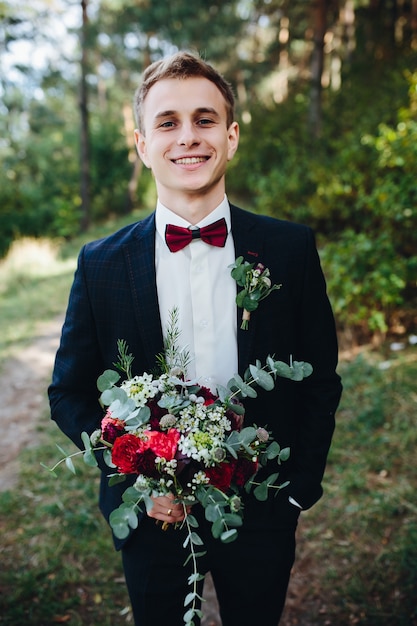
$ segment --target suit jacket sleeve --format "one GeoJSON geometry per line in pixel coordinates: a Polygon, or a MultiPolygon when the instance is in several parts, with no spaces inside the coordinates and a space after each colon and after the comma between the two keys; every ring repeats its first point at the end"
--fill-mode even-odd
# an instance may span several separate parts
{"type": "Polygon", "coordinates": [[[48,390],[52,417],[61,429],[78,447],[82,448],[81,434],[84,430],[90,434],[99,427],[103,412],[98,401],[98,391],[96,385],[96,380],[103,370],[103,363],[95,327],[93,311],[90,300],[85,271],[85,264],[84,260],[85,248],[79,254],[78,265],[71,291],[64,325],[62,331],[60,346],[55,359],[52,382],[48,390]]]}

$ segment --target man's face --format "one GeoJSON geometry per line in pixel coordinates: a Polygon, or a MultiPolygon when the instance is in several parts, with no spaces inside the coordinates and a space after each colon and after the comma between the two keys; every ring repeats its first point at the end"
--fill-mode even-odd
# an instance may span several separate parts
{"type": "Polygon", "coordinates": [[[226,106],[222,94],[212,82],[201,77],[182,79],[164,79],[154,84],[147,94],[143,109],[143,133],[136,131],[135,136],[139,155],[147,167],[151,168],[156,181],[158,195],[162,203],[175,211],[177,203],[201,196],[209,203],[215,203],[212,209],[223,199],[225,188],[224,178],[227,162],[233,157],[238,145],[239,130],[236,121],[227,128],[226,117],[226,106]]]}

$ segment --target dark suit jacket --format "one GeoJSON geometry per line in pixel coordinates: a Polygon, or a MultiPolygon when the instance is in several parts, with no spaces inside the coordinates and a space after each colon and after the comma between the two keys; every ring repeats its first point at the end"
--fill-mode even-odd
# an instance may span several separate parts
{"type": "MultiPolygon", "coordinates": [[[[321,483],[334,426],[334,416],[341,393],[340,377],[336,374],[337,345],[334,321],[326,290],[312,231],[308,227],[253,214],[231,206],[232,229],[237,257],[241,255],[250,262],[261,262],[270,269],[272,282],[282,284],[281,289],[272,292],[252,315],[248,331],[238,330],[239,371],[242,375],[248,364],[259,358],[263,363],[268,354],[287,362],[291,359],[309,361],[314,367],[313,375],[301,383],[279,379],[273,391],[259,393],[258,398],[246,402],[246,420],[248,424],[267,425],[280,445],[291,447],[291,459],[283,464],[280,478],[290,480],[288,493],[305,508],[311,507],[322,494],[321,483]]],[[[80,432],[91,432],[99,426],[103,412],[98,403],[97,378],[106,369],[112,369],[117,357],[117,339],[124,339],[135,358],[132,369],[135,374],[153,370],[156,356],[164,348],[159,314],[154,263],[155,220],[153,214],[143,221],[129,226],[102,240],[90,243],[81,250],[49,392],[52,418],[77,445],[81,446],[80,432]]],[[[104,468],[99,504],[106,518],[118,505],[126,484],[108,487],[104,468]]],[[[237,313],[240,327],[241,309],[237,313]]]]}

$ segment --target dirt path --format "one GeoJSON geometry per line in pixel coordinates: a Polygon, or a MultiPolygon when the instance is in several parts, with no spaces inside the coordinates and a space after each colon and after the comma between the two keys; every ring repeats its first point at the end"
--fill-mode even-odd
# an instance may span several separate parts
{"type": "Polygon", "coordinates": [[[51,322],[40,325],[33,343],[22,350],[2,368],[0,379],[0,431],[1,435],[0,458],[0,492],[9,489],[18,482],[19,454],[21,450],[37,443],[37,428],[40,419],[47,407],[47,396],[46,391],[52,368],[55,353],[58,345],[63,318],[61,316],[51,322]]]}
{"type": "MultiPolygon", "coordinates": [[[[9,489],[17,483],[19,476],[19,455],[21,450],[37,444],[37,428],[47,409],[47,386],[49,382],[55,354],[58,346],[63,317],[60,316],[53,321],[40,325],[33,343],[19,352],[2,370],[0,378],[0,434],[1,438],[0,455],[0,492],[9,489]]],[[[312,574],[309,565],[309,549],[299,541],[299,554],[290,585],[285,613],[279,626],[311,626],[310,621],[305,619],[301,607],[314,604],[316,612],[320,612],[319,599],[306,599],[308,580],[312,574]]],[[[206,581],[203,626],[221,626],[214,589],[209,576],[206,581]]],[[[328,624],[323,616],[323,624],[328,624]]]]}

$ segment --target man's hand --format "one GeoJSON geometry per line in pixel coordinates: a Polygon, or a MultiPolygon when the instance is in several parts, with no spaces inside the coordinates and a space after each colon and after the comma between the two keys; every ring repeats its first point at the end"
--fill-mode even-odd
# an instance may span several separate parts
{"type": "Polygon", "coordinates": [[[165,523],[175,524],[184,520],[187,513],[189,513],[191,507],[185,507],[180,503],[175,503],[175,498],[173,494],[168,494],[163,496],[153,497],[152,496],[153,506],[147,513],[149,517],[159,520],[165,523]]]}

